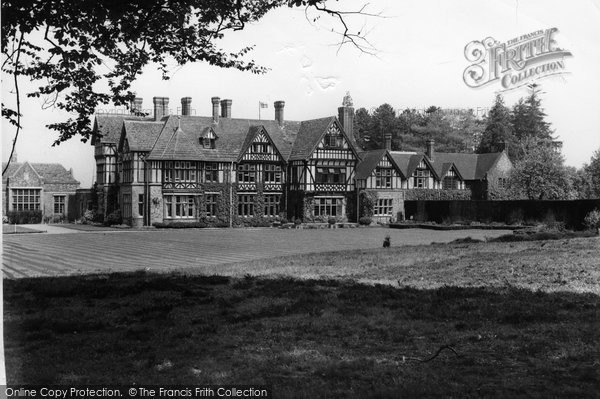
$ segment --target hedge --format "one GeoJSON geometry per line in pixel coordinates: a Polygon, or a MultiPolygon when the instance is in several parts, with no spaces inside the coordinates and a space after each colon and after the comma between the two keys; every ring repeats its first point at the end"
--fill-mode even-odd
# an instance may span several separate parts
{"type": "Polygon", "coordinates": [[[6,216],[8,217],[9,223],[14,224],[38,224],[42,222],[42,212],[39,210],[30,210],[26,211],[9,211],[6,216]]]}
{"type": "Polygon", "coordinates": [[[213,223],[203,221],[185,222],[177,221],[172,222],[156,222],[152,225],[157,228],[170,228],[174,229],[189,228],[199,228],[220,227],[229,227],[229,224],[221,221],[216,221],[213,223]]]}
{"type": "Polygon", "coordinates": [[[584,217],[595,208],[600,208],[600,199],[594,200],[541,200],[487,201],[483,200],[467,201],[405,201],[406,218],[419,222],[453,223],[459,221],[476,221],[484,223],[498,222],[513,225],[528,225],[540,223],[556,227],[565,227],[573,229],[584,229],[584,217]]]}
{"type": "Polygon", "coordinates": [[[408,189],[404,190],[405,201],[414,200],[414,201],[421,200],[435,201],[436,200],[470,200],[472,197],[472,192],[470,189],[458,190],[427,189],[413,188],[415,189],[408,189]]]}

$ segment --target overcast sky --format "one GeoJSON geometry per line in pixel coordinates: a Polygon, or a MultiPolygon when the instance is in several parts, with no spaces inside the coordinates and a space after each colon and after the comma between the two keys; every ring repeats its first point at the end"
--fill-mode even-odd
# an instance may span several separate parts
{"type": "MultiPolygon", "coordinates": [[[[568,74],[536,81],[541,85],[543,106],[558,138],[564,142],[563,152],[567,164],[580,167],[600,145],[600,1],[496,0],[433,1],[413,0],[394,1],[370,0],[366,11],[383,13],[387,18],[356,18],[349,21],[352,28],[368,32],[368,38],[378,51],[377,57],[362,54],[350,46],[336,47],[338,37],[329,31],[332,26],[339,27],[333,20],[322,18],[316,26],[307,21],[304,10],[284,7],[269,14],[258,23],[226,37],[225,48],[233,50],[249,44],[257,45],[250,57],[271,70],[264,76],[196,64],[174,68],[168,81],[161,80],[160,74],[152,67],[147,68],[133,89],[144,99],[144,107],[151,109],[153,96],[169,97],[172,111],[177,112],[181,97],[192,96],[192,110],[197,115],[211,115],[210,96],[233,99],[232,117],[258,118],[258,101],[267,101],[270,108],[262,110],[262,117],[273,119],[273,101],[285,99],[285,119],[300,120],[335,115],[346,91],[350,91],[355,106],[370,109],[387,102],[395,108],[424,108],[433,105],[450,108],[488,108],[492,103],[495,92],[501,89],[498,83],[474,90],[463,83],[463,71],[470,63],[463,57],[466,43],[491,36],[501,42],[542,29],[556,27],[560,31],[554,36],[558,46],[571,51],[574,57],[564,59],[568,74]]],[[[41,110],[41,100],[22,98],[23,128],[17,147],[18,161],[59,162],[74,169],[74,174],[84,187],[91,186],[95,169],[92,146],[75,138],[57,147],[50,147],[56,135],[44,125],[66,118],[58,110],[41,110]]],[[[7,160],[14,129],[2,120],[2,157],[7,160]]],[[[510,106],[527,93],[523,88],[504,93],[506,102],[510,106]]],[[[10,103],[12,85],[3,77],[2,102],[10,103]]],[[[344,9],[359,9],[366,1],[345,0],[344,9]]],[[[21,90],[35,87],[23,81],[21,90]]],[[[339,2],[331,2],[330,7],[342,7],[339,2]]]]}

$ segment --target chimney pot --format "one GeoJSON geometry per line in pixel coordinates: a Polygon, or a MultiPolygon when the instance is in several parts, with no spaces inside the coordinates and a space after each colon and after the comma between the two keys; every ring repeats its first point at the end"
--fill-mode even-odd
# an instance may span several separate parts
{"type": "Polygon", "coordinates": [[[275,115],[275,119],[281,127],[284,123],[284,113],[285,101],[275,101],[274,103],[275,115]]]}
{"type": "Polygon", "coordinates": [[[182,99],[181,97],[182,110],[181,114],[184,116],[188,116],[191,115],[191,106],[192,98],[190,97],[183,97],[182,99]]]}
{"type": "Polygon", "coordinates": [[[167,97],[162,97],[162,104],[163,112],[163,116],[167,116],[170,114],[169,109],[169,98],[167,97]]]}
{"type": "Polygon", "coordinates": [[[392,134],[391,133],[387,133],[384,135],[385,141],[385,148],[387,151],[391,151],[392,147],[391,149],[392,134]]]}
{"type": "Polygon", "coordinates": [[[345,132],[349,137],[353,137],[354,111],[353,105],[353,101],[351,97],[349,92],[347,92],[343,99],[342,106],[338,108],[338,118],[345,132]]]}
{"type": "Polygon", "coordinates": [[[154,117],[155,121],[157,121],[161,120],[164,115],[163,102],[162,103],[163,98],[161,97],[153,97],[154,113],[154,117]]]}
{"type": "Polygon", "coordinates": [[[213,120],[214,122],[218,122],[219,116],[219,108],[220,98],[218,97],[213,97],[211,98],[212,106],[212,114],[213,120]]]}
{"type": "Polygon", "coordinates": [[[426,142],[427,147],[426,154],[430,161],[433,161],[435,152],[434,147],[435,141],[430,139],[426,142]]]}
{"type": "Polygon", "coordinates": [[[225,99],[220,101],[221,107],[221,117],[226,118],[231,118],[231,112],[232,100],[230,99],[225,99]]]}

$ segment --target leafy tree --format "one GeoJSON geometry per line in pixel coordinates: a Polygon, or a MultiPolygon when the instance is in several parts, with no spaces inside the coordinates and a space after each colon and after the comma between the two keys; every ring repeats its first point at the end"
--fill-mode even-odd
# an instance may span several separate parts
{"type": "Polygon", "coordinates": [[[414,109],[405,109],[398,116],[398,136],[394,141],[394,149],[398,149],[408,151],[422,151],[424,143],[421,137],[417,137],[415,130],[420,126],[425,125],[425,118],[423,114],[414,109]]]}
{"type": "Polygon", "coordinates": [[[476,150],[477,153],[488,153],[499,152],[505,149],[505,146],[508,145],[509,149],[513,147],[515,143],[510,111],[504,104],[502,96],[498,94],[492,107],[485,120],[485,129],[476,150]]]}
{"type": "Polygon", "coordinates": [[[371,118],[370,140],[367,146],[367,149],[385,148],[385,135],[391,133],[393,139],[398,133],[398,125],[395,113],[395,111],[391,105],[385,103],[375,109],[371,118]]]}
{"type": "Polygon", "coordinates": [[[570,199],[589,199],[594,197],[594,192],[591,177],[586,170],[586,166],[579,169],[569,166],[565,167],[569,181],[570,191],[568,197],[570,199]]]}
{"type": "Polygon", "coordinates": [[[528,150],[524,146],[531,143],[542,142],[550,142],[554,140],[552,131],[549,123],[544,120],[546,116],[541,107],[541,101],[538,96],[534,84],[531,94],[524,99],[520,99],[513,107],[512,112],[512,121],[514,137],[515,137],[514,144],[516,144],[511,151],[512,160],[521,160],[528,150]]]}
{"type": "Polygon", "coordinates": [[[514,164],[514,168],[509,179],[509,185],[515,196],[522,196],[528,199],[546,200],[557,199],[565,199],[569,197],[570,188],[568,172],[564,166],[564,161],[562,156],[550,143],[546,142],[545,144],[530,145],[526,145],[527,151],[523,159],[514,164]]]}
{"type": "Polygon", "coordinates": [[[594,152],[591,158],[590,163],[583,167],[585,175],[586,175],[590,182],[591,188],[591,198],[600,198],[600,148],[594,152]]]}
{"type": "Polygon", "coordinates": [[[454,131],[464,144],[464,148],[474,152],[481,139],[481,137],[485,128],[485,124],[483,120],[476,117],[472,109],[471,109],[460,112],[454,112],[448,115],[450,125],[453,133],[454,131]]]}
{"type": "Polygon", "coordinates": [[[79,135],[84,142],[90,138],[92,131],[89,120],[98,106],[104,104],[129,105],[135,95],[129,88],[147,65],[156,63],[165,80],[169,78],[169,63],[173,61],[180,65],[195,62],[206,62],[212,65],[263,74],[267,69],[247,57],[253,46],[245,46],[234,52],[225,51],[219,44],[227,31],[242,30],[248,24],[258,21],[268,12],[282,6],[311,8],[317,11],[316,19],[323,15],[333,16],[333,23],[341,37],[340,45],[349,43],[365,53],[372,49],[364,35],[350,30],[344,18],[352,14],[375,15],[364,12],[365,6],[357,11],[338,11],[326,7],[325,0],[226,0],[218,1],[184,0],[173,1],[165,0],[124,1],[102,0],[6,0],[2,2],[1,25],[1,50],[3,57],[2,71],[13,77],[16,95],[16,110],[2,105],[2,116],[16,127],[14,144],[18,137],[21,115],[18,79],[21,75],[41,85],[27,97],[45,97],[48,104],[73,115],[67,121],[47,125],[58,133],[55,145],[79,135]]]}
{"type": "Polygon", "coordinates": [[[360,108],[355,111],[354,120],[354,125],[353,129],[355,138],[360,148],[366,149],[370,140],[370,136],[372,128],[372,123],[371,116],[368,111],[364,108],[360,108]]]}
{"type": "Polygon", "coordinates": [[[431,106],[426,110],[423,124],[419,126],[413,126],[412,130],[418,139],[418,151],[424,150],[426,139],[433,139],[435,142],[436,151],[445,152],[472,152],[472,138],[467,135],[465,131],[456,127],[456,114],[445,111],[439,107],[431,106]]]}
{"type": "Polygon", "coordinates": [[[426,114],[429,115],[438,113],[442,111],[442,108],[435,106],[431,105],[433,106],[428,107],[425,111],[426,114]]]}

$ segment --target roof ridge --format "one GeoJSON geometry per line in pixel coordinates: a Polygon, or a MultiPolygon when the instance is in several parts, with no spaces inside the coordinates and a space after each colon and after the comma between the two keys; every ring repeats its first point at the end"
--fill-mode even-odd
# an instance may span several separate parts
{"type": "MultiPolygon", "coordinates": [[[[171,136],[167,142],[163,151],[161,155],[161,159],[165,154],[167,150],[168,146],[172,140],[175,135],[175,134],[177,131],[177,129],[175,129],[171,135],[171,136]]],[[[163,131],[167,129],[167,126],[171,118],[171,116],[170,114],[167,118],[167,119],[163,128],[163,131]]],[[[162,130],[161,133],[162,135],[162,130]]]]}

